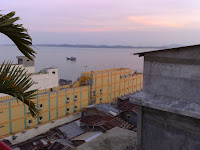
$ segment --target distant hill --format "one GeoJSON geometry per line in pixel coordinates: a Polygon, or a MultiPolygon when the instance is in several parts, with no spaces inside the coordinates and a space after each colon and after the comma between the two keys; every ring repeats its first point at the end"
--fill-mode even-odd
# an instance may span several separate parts
{"type": "Polygon", "coordinates": [[[33,46],[37,46],[52,47],[67,47],[82,48],[130,48],[128,49],[133,48],[162,48],[160,49],[165,48],[169,48],[165,46],[156,47],[158,46],[132,46],[116,45],[112,46],[106,45],[96,45],[80,44],[73,45],[71,44],[38,44],[33,46]]]}
{"type": "MultiPolygon", "coordinates": [[[[128,48],[126,49],[136,48],[140,49],[141,47],[141,49],[145,48],[154,49],[165,49],[169,48],[182,47],[183,45],[174,44],[162,46],[132,46],[116,45],[112,46],[106,45],[97,45],[81,44],[73,44],[75,45],[71,44],[34,44],[36,45],[32,45],[35,46],[51,47],[66,47],[81,48],[128,48]]],[[[3,46],[12,46],[15,44],[9,45],[11,44],[7,44],[3,46]]]]}

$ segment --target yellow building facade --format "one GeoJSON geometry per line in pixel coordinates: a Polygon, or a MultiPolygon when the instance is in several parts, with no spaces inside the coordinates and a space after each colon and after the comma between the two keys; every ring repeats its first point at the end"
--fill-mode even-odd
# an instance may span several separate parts
{"type": "Polygon", "coordinates": [[[0,97],[0,138],[3,138],[29,129],[38,126],[48,123],[54,120],[60,119],[78,112],[82,110],[85,107],[92,104],[107,103],[117,100],[117,98],[125,95],[126,94],[133,93],[139,91],[143,88],[143,73],[132,73],[131,69],[123,68],[116,68],[107,70],[95,71],[82,73],[80,78],[70,87],[66,85],[61,86],[50,89],[38,90],[37,93],[38,94],[33,101],[36,105],[41,115],[37,118],[32,118],[28,109],[26,105],[10,96],[0,97]]]}

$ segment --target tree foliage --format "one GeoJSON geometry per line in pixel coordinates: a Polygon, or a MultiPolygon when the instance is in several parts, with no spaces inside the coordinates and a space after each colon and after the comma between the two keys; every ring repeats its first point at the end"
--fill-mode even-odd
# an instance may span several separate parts
{"type": "MultiPolygon", "coordinates": [[[[35,98],[36,94],[34,94],[37,90],[28,90],[34,83],[31,78],[30,75],[27,75],[27,71],[23,68],[15,65],[13,65],[9,62],[5,63],[4,61],[3,63],[0,67],[0,93],[2,93],[10,95],[21,101],[29,107],[30,112],[33,117],[35,117],[39,115],[39,113],[35,105],[31,100],[35,98]]],[[[14,17],[15,13],[16,12],[11,12],[5,15],[0,15],[0,33],[4,34],[5,35],[11,39],[22,53],[31,60],[33,60],[32,57],[35,57],[36,52],[30,47],[32,44],[32,40],[27,31],[22,25],[23,24],[18,24],[14,23],[20,18],[18,17],[14,17]]]]}
{"type": "Polygon", "coordinates": [[[16,24],[14,23],[20,19],[19,17],[14,17],[15,13],[16,12],[11,12],[5,15],[1,15],[0,18],[0,33],[4,34],[5,35],[11,39],[22,53],[27,57],[32,60],[32,58],[31,56],[35,57],[36,52],[30,47],[32,44],[32,40],[28,33],[27,34],[27,29],[26,29],[21,25],[23,24],[16,24]]]}

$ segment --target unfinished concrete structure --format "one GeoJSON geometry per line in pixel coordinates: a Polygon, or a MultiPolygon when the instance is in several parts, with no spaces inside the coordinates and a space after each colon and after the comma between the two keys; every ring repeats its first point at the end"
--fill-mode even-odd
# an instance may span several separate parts
{"type": "Polygon", "coordinates": [[[138,53],[135,55],[144,56],[144,80],[143,91],[131,96],[131,101],[135,104],[139,104],[138,113],[138,122],[137,126],[138,136],[138,143],[141,147],[142,150],[195,150],[200,149],[200,100],[199,96],[200,90],[200,45],[195,45],[193,46],[182,47],[176,48],[138,53]]]}

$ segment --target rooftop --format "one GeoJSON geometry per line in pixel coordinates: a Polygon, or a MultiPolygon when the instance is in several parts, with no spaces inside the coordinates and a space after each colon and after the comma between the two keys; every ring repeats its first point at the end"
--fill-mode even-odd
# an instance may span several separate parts
{"type": "Polygon", "coordinates": [[[138,53],[134,53],[134,55],[139,55],[139,57],[144,56],[144,54],[149,53],[161,51],[171,50],[169,51],[174,50],[182,50],[186,48],[193,48],[200,47],[200,45],[191,45],[189,46],[180,47],[165,49],[163,49],[151,51],[142,52],[138,53]]]}
{"type": "MultiPolygon", "coordinates": [[[[112,71],[117,71],[131,69],[129,68],[116,68],[112,69],[108,69],[104,70],[93,71],[93,73],[104,73],[112,71]]],[[[84,72],[84,74],[91,74],[91,72],[84,72]]]]}
{"type": "Polygon", "coordinates": [[[71,123],[66,124],[60,127],[58,127],[58,130],[62,132],[66,137],[70,139],[80,135],[86,132],[86,131],[78,126],[75,122],[71,122],[71,123]]]}
{"type": "Polygon", "coordinates": [[[94,108],[100,111],[102,111],[112,116],[115,116],[120,113],[120,111],[109,104],[97,104],[93,105],[90,105],[84,108],[87,109],[94,108]]]}
{"type": "Polygon", "coordinates": [[[186,116],[200,119],[200,105],[196,103],[190,101],[186,101],[182,99],[176,98],[160,95],[158,95],[146,92],[142,92],[134,94],[130,100],[133,103],[139,105],[145,106],[151,108],[174,113],[179,114],[186,116]]]}
{"type": "Polygon", "coordinates": [[[88,142],[97,137],[101,135],[103,132],[99,131],[100,132],[87,132],[83,134],[72,139],[70,140],[74,141],[72,140],[79,141],[83,141],[88,142]]]}
{"type": "Polygon", "coordinates": [[[132,150],[136,149],[136,140],[137,134],[136,132],[125,129],[119,128],[120,127],[116,127],[108,131],[104,134],[103,134],[96,138],[92,140],[77,147],[76,150],[121,150],[129,148],[129,147],[133,149],[132,150]]]}

